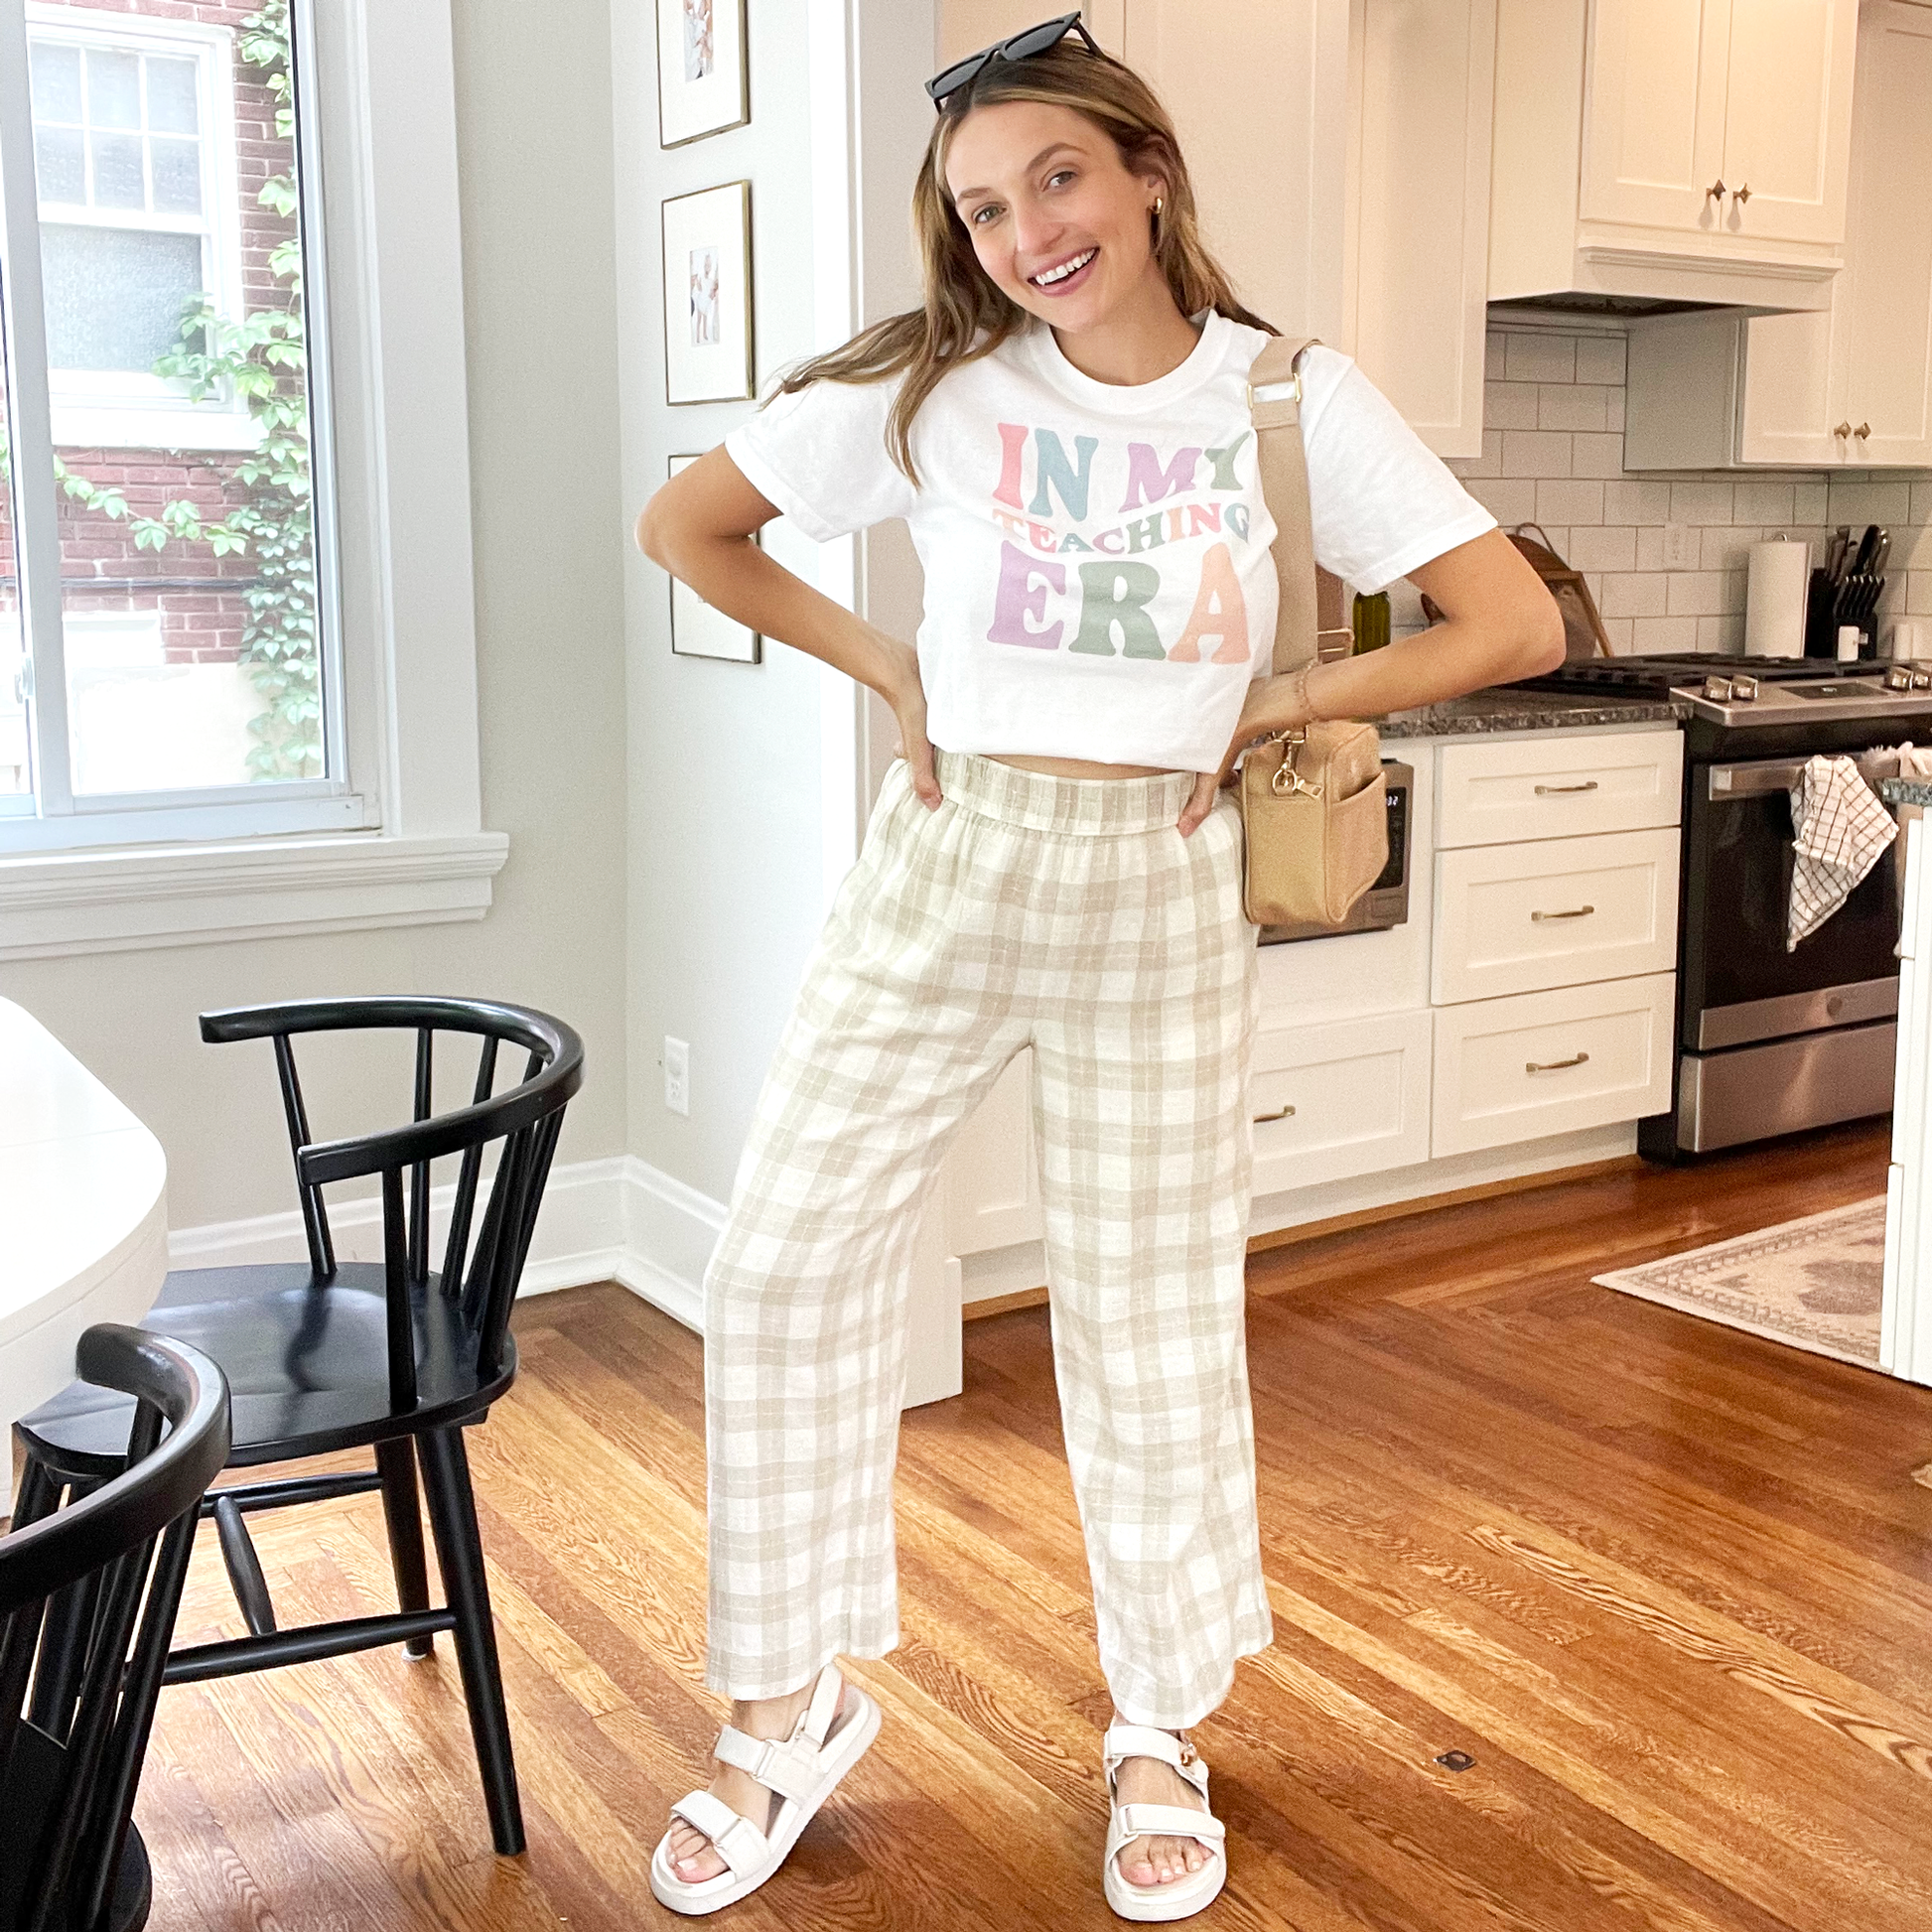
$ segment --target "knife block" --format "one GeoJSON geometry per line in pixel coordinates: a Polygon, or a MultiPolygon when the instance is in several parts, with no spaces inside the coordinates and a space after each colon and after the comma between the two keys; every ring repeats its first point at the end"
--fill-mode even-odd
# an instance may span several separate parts
{"type": "Polygon", "coordinates": [[[1813,567],[1809,577],[1804,626],[1803,655],[1836,660],[1836,632],[1833,621],[1834,592],[1825,570],[1813,567]]]}

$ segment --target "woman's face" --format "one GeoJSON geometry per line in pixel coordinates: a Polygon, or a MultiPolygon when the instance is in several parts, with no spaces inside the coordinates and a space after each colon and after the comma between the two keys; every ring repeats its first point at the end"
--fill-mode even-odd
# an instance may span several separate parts
{"type": "Polygon", "coordinates": [[[945,166],[946,188],[984,271],[1016,304],[1062,330],[1078,333],[1102,321],[1154,272],[1149,212],[1165,187],[1159,177],[1130,175],[1111,136],[1082,114],[1064,105],[1011,100],[973,109],[950,137],[945,166]]]}

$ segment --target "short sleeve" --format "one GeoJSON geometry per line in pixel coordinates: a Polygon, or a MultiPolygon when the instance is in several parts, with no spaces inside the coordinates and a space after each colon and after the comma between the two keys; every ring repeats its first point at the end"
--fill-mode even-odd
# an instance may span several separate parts
{"type": "Polygon", "coordinates": [[[1305,359],[1307,390],[1302,416],[1309,475],[1314,554],[1319,564],[1365,595],[1380,591],[1418,566],[1497,526],[1497,520],[1428,447],[1349,356],[1319,345],[1305,359]]]}
{"type": "Polygon", "coordinates": [[[858,383],[820,379],[799,390],[774,396],[759,413],[734,427],[726,436],[724,449],[750,483],[812,540],[823,542],[909,512],[916,491],[893,462],[886,441],[886,420],[898,385],[895,379],[858,383]]]}

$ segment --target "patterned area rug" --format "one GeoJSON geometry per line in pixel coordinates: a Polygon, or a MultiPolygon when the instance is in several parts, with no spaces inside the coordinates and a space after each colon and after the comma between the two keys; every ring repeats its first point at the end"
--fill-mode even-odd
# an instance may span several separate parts
{"type": "Polygon", "coordinates": [[[1788,1222],[1634,1268],[1592,1278],[1596,1283],[1807,1350],[1865,1366],[1878,1364],[1886,1201],[1881,1197],[1788,1222]]]}

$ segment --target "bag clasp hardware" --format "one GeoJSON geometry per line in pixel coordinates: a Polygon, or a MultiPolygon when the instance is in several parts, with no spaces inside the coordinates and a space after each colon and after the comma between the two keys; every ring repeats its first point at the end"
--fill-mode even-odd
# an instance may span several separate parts
{"type": "Polygon", "coordinates": [[[1283,759],[1271,777],[1271,788],[1278,797],[1290,797],[1301,793],[1318,801],[1323,795],[1325,787],[1322,782],[1311,782],[1300,773],[1296,763],[1297,753],[1308,742],[1305,729],[1292,727],[1268,736],[1263,742],[1282,744],[1285,748],[1283,759]]]}

